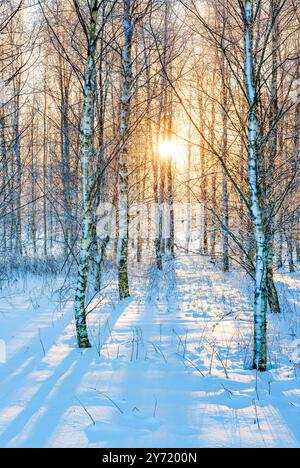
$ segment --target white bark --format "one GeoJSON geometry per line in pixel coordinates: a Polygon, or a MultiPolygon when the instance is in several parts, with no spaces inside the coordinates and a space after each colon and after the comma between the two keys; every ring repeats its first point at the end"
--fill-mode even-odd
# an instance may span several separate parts
{"type": "Polygon", "coordinates": [[[266,240],[268,252],[267,265],[267,277],[268,299],[270,308],[273,313],[280,313],[280,308],[278,295],[274,280],[273,268],[274,258],[274,247],[275,221],[273,213],[274,192],[276,161],[278,141],[278,125],[277,121],[279,112],[278,105],[278,64],[279,44],[279,28],[277,10],[278,5],[278,0],[271,0],[271,16],[274,21],[272,35],[272,71],[270,97],[270,117],[269,121],[270,135],[268,158],[268,166],[266,178],[265,199],[265,203],[268,203],[266,234],[266,240]]]}
{"type": "Polygon", "coordinates": [[[117,258],[119,281],[119,295],[121,300],[130,296],[128,277],[128,209],[128,170],[127,166],[130,111],[130,107],[132,84],[132,52],[133,22],[131,16],[131,9],[130,0],[123,0],[123,34],[124,38],[123,53],[123,81],[121,105],[121,118],[120,135],[121,139],[119,157],[119,175],[118,179],[119,189],[119,207],[118,211],[119,215],[119,234],[117,258]]]}
{"type": "Polygon", "coordinates": [[[81,131],[82,135],[81,140],[81,159],[82,201],[82,238],[80,262],[78,272],[78,281],[75,299],[75,314],[77,337],[78,344],[80,348],[87,348],[91,346],[89,341],[86,323],[86,315],[85,300],[88,280],[90,253],[90,249],[93,241],[92,232],[92,222],[93,220],[90,196],[90,171],[93,154],[94,116],[95,98],[95,76],[96,28],[99,8],[98,4],[98,0],[95,0],[91,12],[88,46],[88,54],[84,80],[84,102],[81,131]]]}
{"type": "MultiPolygon", "coordinates": [[[[229,227],[229,200],[228,181],[226,172],[223,167],[222,172],[222,222],[223,226],[222,241],[222,249],[223,271],[228,273],[229,269],[229,237],[228,233],[229,227]]],[[[227,90],[228,83],[227,74],[226,63],[223,56],[222,65],[222,109],[221,111],[222,115],[222,119],[223,131],[221,152],[223,161],[227,164],[228,140],[228,114],[229,110],[228,99],[228,88],[227,90]]]]}
{"type": "MultiPolygon", "coordinates": [[[[191,239],[192,221],[192,216],[191,193],[191,189],[190,185],[191,173],[192,151],[192,146],[191,141],[192,137],[191,126],[191,122],[189,123],[188,140],[189,140],[188,147],[188,153],[187,176],[186,191],[187,203],[187,214],[186,212],[187,219],[185,229],[185,248],[188,253],[189,251],[191,239]]],[[[191,92],[190,94],[190,102],[191,100],[191,92]]]]}
{"type": "Polygon", "coordinates": [[[267,257],[265,237],[263,222],[263,216],[260,199],[258,175],[259,163],[258,141],[259,135],[259,125],[257,113],[257,94],[255,78],[253,51],[252,34],[254,23],[253,9],[255,4],[254,0],[246,0],[245,5],[244,29],[245,35],[245,72],[249,106],[248,115],[248,169],[251,199],[251,210],[254,227],[256,250],[255,287],[254,312],[254,348],[253,367],[258,370],[265,371],[267,365],[266,320],[267,303],[266,286],[266,275],[267,257]]]}

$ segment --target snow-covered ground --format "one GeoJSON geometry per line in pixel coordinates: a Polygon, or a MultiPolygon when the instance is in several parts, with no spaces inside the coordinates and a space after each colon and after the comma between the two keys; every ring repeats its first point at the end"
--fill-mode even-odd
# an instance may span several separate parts
{"type": "Polygon", "coordinates": [[[95,301],[91,306],[89,325],[94,347],[82,352],[76,348],[72,318],[72,304],[53,301],[53,291],[60,282],[52,278],[41,280],[28,278],[0,292],[0,338],[6,342],[6,364],[0,364],[0,447],[300,447],[300,371],[290,360],[295,353],[296,340],[300,338],[300,275],[283,273],[276,276],[285,312],[279,317],[270,317],[269,334],[269,357],[272,368],[264,375],[249,370],[252,332],[249,281],[240,273],[223,274],[207,261],[190,256],[181,256],[160,275],[150,268],[146,276],[137,270],[132,273],[132,298],[119,305],[114,291],[110,291],[111,300],[104,300],[99,307],[95,301]]]}

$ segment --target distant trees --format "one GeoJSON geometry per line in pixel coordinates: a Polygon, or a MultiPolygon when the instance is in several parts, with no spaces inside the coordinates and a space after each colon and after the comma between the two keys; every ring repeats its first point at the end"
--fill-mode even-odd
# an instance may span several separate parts
{"type": "Polygon", "coordinates": [[[0,73],[1,77],[0,90],[1,95],[0,110],[1,145],[1,207],[1,217],[3,221],[3,248],[22,254],[22,224],[21,220],[22,186],[21,139],[20,104],[22,89],[22,74],[26,64],[25,54],[27,49],[23,42],[26,38],[22,21],[22,15],[23,1],[16,2],[10,1],[0,3],[0,26],[1,40],[0,44],[1,58],[0,73]]]}

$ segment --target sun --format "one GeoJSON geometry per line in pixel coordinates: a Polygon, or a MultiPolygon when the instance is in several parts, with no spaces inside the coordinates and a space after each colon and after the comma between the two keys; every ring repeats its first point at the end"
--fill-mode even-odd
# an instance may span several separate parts
{"type": "Polygon", "coordinates": [[[160,142],[159,147],[159,154],[162,158],[166,159],[170,158],[179,163],[182,163],[184,160],[185,153],[184,149],[182,145],[179,141],[173,140],[164,140],[160,142]]]}

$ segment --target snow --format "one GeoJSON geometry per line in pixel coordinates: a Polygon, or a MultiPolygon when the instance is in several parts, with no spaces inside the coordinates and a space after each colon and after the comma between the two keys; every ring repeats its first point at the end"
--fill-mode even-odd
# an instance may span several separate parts
{"type": "Polygon", "coordinates": [[[269,355],[271,366],[268,372],[261,374],[250,370],[252,338],[251,284],[241,272],[224,274],[206,260],[194,256],[182,255],[168,265],[162,274],[149,267],[146,275],[137,269],[130,272],[132,297],[119,304],[117,286],[111,283],[109,293],[111,300],[92,304],[89,325],[93,348],[82,351],[76,348],[73,318],[73,304],[55,302],[55,291],[61,284],[62,278],[28,278],[4,289],[0,294],[1,339],[6,342],[7,362],[0,365],[0,447],[289,447],[300,447],[300,399],[299,370],[290,360],[300,335],[299,321],[300,305],[299,289],[300,275],[281,272],[276,278],[284,309],[282,316],[269,317],[269,355]]]}

